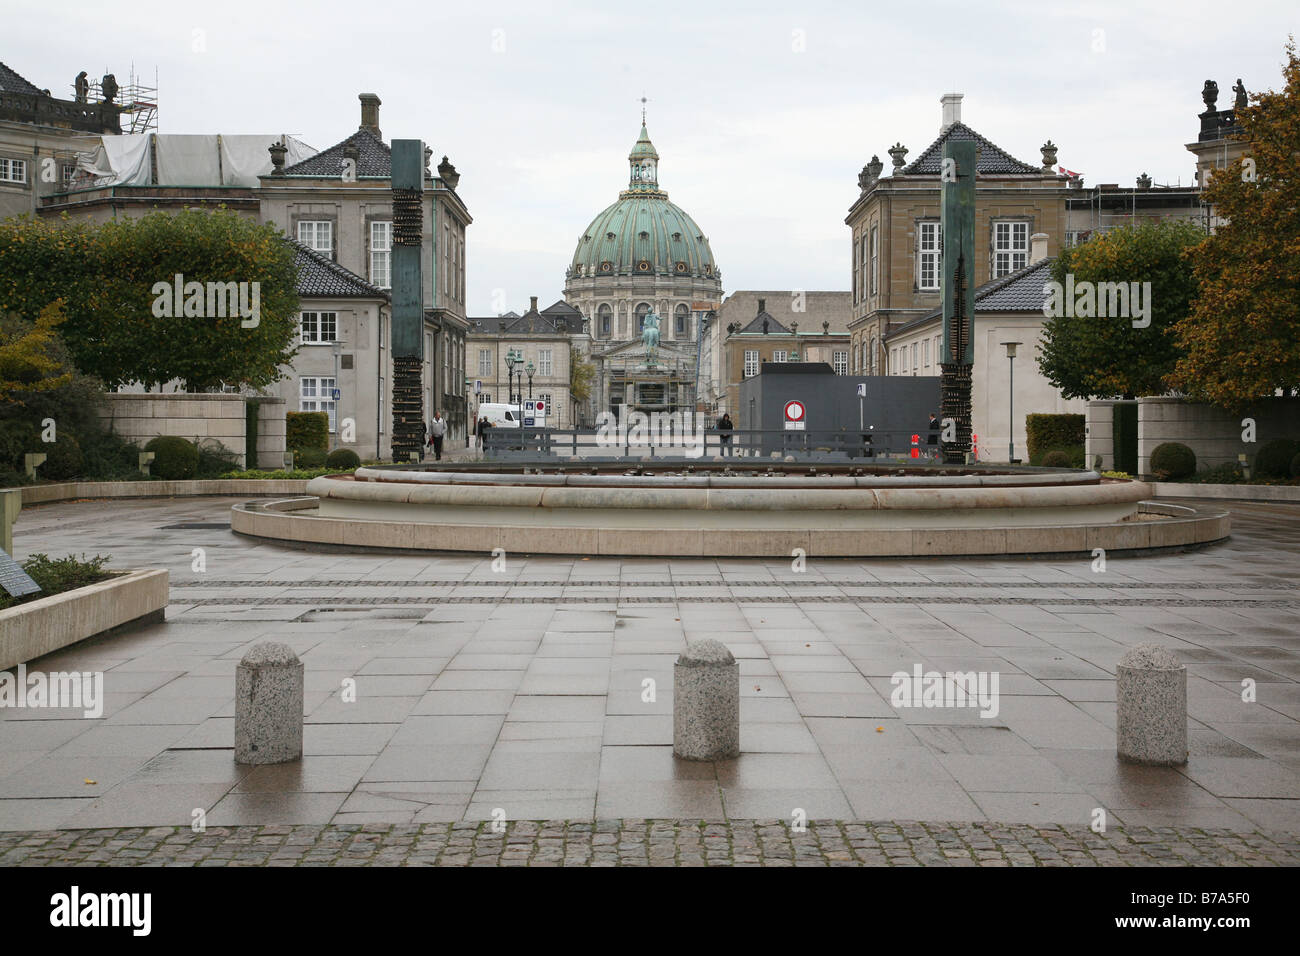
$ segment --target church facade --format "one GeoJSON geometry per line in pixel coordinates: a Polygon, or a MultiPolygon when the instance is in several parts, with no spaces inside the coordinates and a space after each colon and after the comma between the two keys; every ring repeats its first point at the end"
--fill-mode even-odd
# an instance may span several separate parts
{"type": "Polygon", "coordinates": [[[582,233],[566,273],[564,300],[581,312],[590,335],[592,363],[597,367],[590,412],[616,411],[621,404],[645,412],[694,409],[701,336],[708,314],[717,308],[722,298],[721,274],[702,228],[658,186],[659,156],[648,135],[643,119],[640,135],[629,156],[629,183],[614,203],[599,213],[582,233]],[[643,335],[650,315],[658,317],[658,344],[647,347],[643,335]]]}

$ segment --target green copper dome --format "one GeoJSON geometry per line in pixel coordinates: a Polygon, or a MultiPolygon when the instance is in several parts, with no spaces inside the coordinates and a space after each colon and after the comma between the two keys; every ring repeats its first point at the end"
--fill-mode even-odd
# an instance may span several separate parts
{"type": "Polygon", "coordinates": [[[635,275],[669,275],[717,278],[719,273],[707,240],[696,222],[679,207],[668,200],[668,194],[658,187],[658,155],[643,124],[639,138],[629,155],[630,175],[628,188],[620,193],[619,199],[596,216],[580,237],[568,272],[568,276],[635,275]]]}

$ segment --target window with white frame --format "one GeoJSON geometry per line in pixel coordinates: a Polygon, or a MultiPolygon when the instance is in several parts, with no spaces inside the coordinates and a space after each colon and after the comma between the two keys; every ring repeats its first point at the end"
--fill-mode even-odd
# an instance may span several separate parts
{"type": "Polygon", "coordinates": [[[743,377],[747,378],[758,374],[759,370],[759,350],[744,350],[744,357],[743,377]]]}
{"type": "Polygon", "coordinates": [[[833,367],[836,375],[844,375],[848,374],[848,351],[833,351],[833,367]]]}
{"type": "Polygon", "coordinates": [[[493,368],[492,352],[491,349],[480,348],[478,352],[478,374],[480,378],[491,376],[493,368]]]}
{"type": "Polygon", "coordinates": [[[0,157],[0,182],[26,183],[26,170],[27,164],[25,160],[5,157],[0,157]]]}
{"type": "Polygon", "coordinates": [[[1022,268],[1027,265],[1029,249],[1028,222],[994,222],[994,278],[1005,276],[1022,268]]]}
{"type": "Polygon", "coordinates": [[[867,366],[870,374],[877,374],[877,337],[873,334],[870,341],[867,366]]]}
{"type": "Polygon", "coordinates": [[[301,333],[301,343],[306,344],[325,344],[332,343],[337,340],[337,312],[303,311],[301,315],[300,329],[301,333]]]}
{"type": "Polygon", "coordinates": [[[919,290],[938,291],[942,264],[942,235],[940,221],[918,221],[918,274],[917,281],[919,290]]]}
{"type": "Polygon", "coordinates": [[[335,380],[331,377],[302,377],[300,381],[300,411],[308,412],[323,411],[328,413],[330,434],[336,432],[336,410],[333,395],[335,380]]]}
{"type": "Polygon", "coordinates": [[[870,232],[869,293],[873,295],[877,295],[879,267],[879,245],[878,226],[872,226],[870,232]]]}
{"type": "Polygon", "coordinates": [[[930,341],[928,338],[922,342],[922,352],[923,366],[928,368],[930,365],[930,341]]]}
{"type": "Polygon", "coordinates": [[[777,363],[783,363],[788,361],[788,350],[774,350],[772,354],[772,362],[777,363]]]}
{"type": "Polygon", "coordinates": [[[918,368],[918,343],[912,343],[911,348],[911,360],[912,374],[915,375],[918,368]]]}
{"type": "Polygon", "coordinates": [[[333,225],[332,221],[303,220],[297,223],[297,237],[299,242],[311,249],[327,256],[332,254],[333,225]]]}
{"type": "Polygon", "coordinates": [[[537,374],[540,376],[551,376],[553,373],[553,350],[549,348],[540,348],[538,351],[537,374]]]}
{"type": "Polygon", "coordinates": [[[684,338],[690,335],[689,322],[689,308],[684,304],[680,304],[675,308],[674,327],[674,336],[680,338],[684,338]]]}
{"type": "Polygon", "coordinates": [[[370,224],[370,280],[371,284],[384,289],[391,288],[391,245],[392,223],[388,221],[375,221],[370,224]]]}

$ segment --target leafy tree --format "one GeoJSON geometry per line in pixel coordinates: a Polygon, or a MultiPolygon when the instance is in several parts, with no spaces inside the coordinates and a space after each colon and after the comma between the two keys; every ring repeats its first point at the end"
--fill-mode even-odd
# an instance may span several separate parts
{"type": "Polygon", "coordinates": [[[571,347],[570,362],[570,380],[569,389],[572,401],[578,403],[587,401],[590,397],[596,371],[594,364],[586,361],[579,350],[571,347]]]}
{"type": "Polygon", "coordinates": [[[1190,266],[1182,254],[1205,236],[1199,226],[1183,220],[1168,220],[1112,229],[1076,246],[1063,250],[1051,267],[1051,280],[1061,285],[1060,308],[1045,322],[1037,360],[1042,374],[1068,398],[1128,397],[1166,393],[1165,379],[1181,353],[1169,330],[1186,314],[1195,288],[1190,266]],[[1097,292],[1103,283],[1121,283],[1129,290],[1129,315],[1116,317],[1110,310],[1117,303],[1110,293],[1097,292]],[[1068,289],[1075,289],[1074,316],[1064,312],[1068,289]],[[1108,316],[1101,316],[1100,300],[1106,299],[1108,316]],[[1090,288],[1094,292],[1090,308],[1085,294],[1090,288]]]}
{"type": "Polygon", "coordinates": [[[74,376],[66,364],[54,329],[64,321],[61,302],[55,301],[45,306],[31,323],[15,313],[0,319],[0,404],[11,406],[22,404],[26,398],[37,393],[54,391],[69,384],[74,376]]]}
{"type": "MultiPolygon", "coordinates": [[[[157,385],[177,378],[188,390],[201,390],[227,384],[262,387],[276,380],[296,351],[298,305],[293,251],[272,225],[255,223],[229,211],[187,210],[177,214],[159,212],[94,226],[85,223],[18,218],[0,223],[0,309],[31,315],[61,298],[68,318],[61,331],[78,369],[101,379],[109,387],[134,382],[157,385]],[[219,315],[206,294],[196,299],[183,287],[178,301],[173,285],[178,274],[185,283],[246,283],[243,303],[252,309],[254,282],[258,291],[255,316],[219,315]]],[[[235,303],[224,295],[222,305],[235,303]]]]}
{"type": "Polygon", "coordinates": [[[1170,384],[1194,398],[1238,412],[1254,401],[1300,385],[1300,178],[1296,173],[1300,149],[1300,67],[1293,38],[1288,42],[1283,91],[1253,94],[1250,105],[1234,113],[1243,139],[1249,140],[1249,155],[1215,172],[1203,196],[1225,222],[1191,252],[1200,291],[1189,312],[1173,330],[1182,355],[1168,379],[1170,384]]]}

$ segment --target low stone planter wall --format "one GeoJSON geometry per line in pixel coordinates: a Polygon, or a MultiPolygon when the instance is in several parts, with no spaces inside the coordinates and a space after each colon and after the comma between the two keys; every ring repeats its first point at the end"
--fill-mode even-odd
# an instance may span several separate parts
{"type": "Polygon", "coordinates": [[[1300,486],[1232,484],[1200,484],[1165,482],[1153,482],[1156,497],[1177,498],[1203,498],[1207,499],[1270,502],[1300,502],[1300,486]]]}
{"type": "Polygon", "coordinates": [[[178,481],[145,480],[137,481],[78,481],[26,486],[22,488],[22,502],[24,507],[80,499],[215,496],[229,497],[274,495],[278,496],[300,494],[305,490],[308,479],[211,479],[178,481]]]}
{"type": "Polygon", "coordinates": [[[0,610],[0,671],[127,624],[162,620],[168,600],[169,572],[161,569],[146,569],[127,572],[105,581],[0,610]]]}

